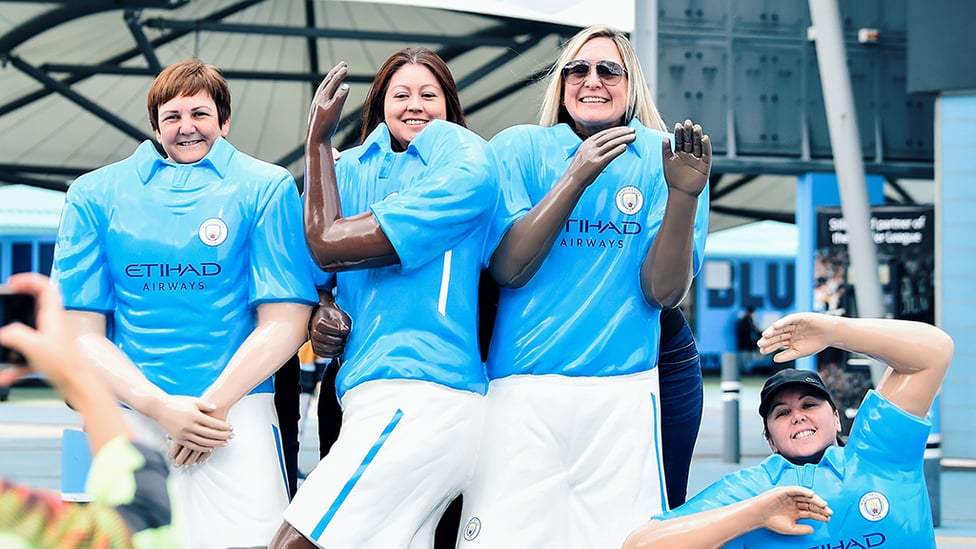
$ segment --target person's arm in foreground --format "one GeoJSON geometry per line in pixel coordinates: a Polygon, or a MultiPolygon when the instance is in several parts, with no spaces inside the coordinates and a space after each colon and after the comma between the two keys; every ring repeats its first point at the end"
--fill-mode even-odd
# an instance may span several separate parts
{"type": "Polygon", "coordinates": [[[399,262],[395,249],[384,233],[372,213],[368,212],[346,218],[342,217],[333,156],[332,140],[348,93],[348,85],[341,83],[348,71],[344,62],[333,67],[318,88],[311,104],[306,138],[304,212],[306,240],[315,262],[324,270],[335,271],[392,265],[399,262]]]}
{"type": "Polygon", "coordinates": [[[864,354],[885,363],[888,367],[877,388],[878,392],[895,405],[919,418],[926,415],[940,387],[952,357],[954,347],[952,339],[937,327],[921,322],[891,319],[850,318],[816,313],[799,313],[784,317],[765,330],[757,345],[763,354],[776,353],[772,359],[779,363],[814,354],[828,346],[864,354]]]}
{"type": "Polygon", "coordinates": [[[626,145],[635,141],[635,130],[626,126],[617,126],[600,131],[583,141],[572,160],[570,166],[560,179],[538,204],[509,227],[493,254],[489,264],[489,271],[495,281],[505,287],[517,288],[525,285],[535,274],[548,254],[556,238],[584,192],[610,163],[626,150],[626,145]]]}
{"type": "Polygon", "coordinates": [[[0,500],[6,512],[0,518],[0,539],[26,547],[59,547],[76,546],[78,540],[87,540],[86,547],[172,547],[171,511],[167,488],[168,469],[161,455],[147,448],[134,446],[126,423],[112,391],[90,362],[83,358],[73,324],[63,307],[60,291],[47,277],[32,272],[12,276],[8,284],[16,290],[34,295],[37,301],[36,330],[18,323],[0,328],[0,343],[15,349],[26,357],[30,366],[0,370],[0,384],[8,384],[32,371],[40,372],[82,417],[94,459],[88,483],[93,502],[85,505],[64,502],[48,491],[36,492],[0,481],[0,500]]]}
{"type": "Polygon", "coordinates": [[[826,522],[833,512],[824,501],[807,488],[799,487],[782,487],[772,489],[752,498],[727,506],[664,521],[652,520],[631,533],[623,545],[624,549],[679,548],[686,549],[717,549],[737,537],[760,528],[765,528],[786,535],[803,535],[813,532],[812,526],[796,523],[801,519],[812,519],[826,522]]]}
{"type": "Polygon", "coordinates": [[[97,454],[107,443],[118,437],[131,438],[115,397],[106,385],[98,382],[99,377],[89,362],[81,358],[76,333],[63,307],[59,290],[43,275],[25,273],[12,276],[8,284],[16,291],[34,295],[37,301],[36,330],[18,323],[0,329],[0,341],[4,345],[16,349],[28,359],[29,367],[8,368],[0,373],[0,384],[7,385],[32,370],[41,373],[82,417],[93,454],[97,454]]]}
{"type": "Polygon", "coordinates": [[[712,152],[709,136],[703,134],[701,126],[686,120],[684,124],[675,124],[675,151],[671,150],[670,140],[666,138],[662,143],[662,154],[665,177],[669,191],[662,222],[640,270],[641,287],[647,302],[665,307],[676,307],[685,297],[691,286],[694,266],[694,232],[699,196],[707,184],[710,171],[712,152]]]}
{"type": "Polygon", "coordinates": [[[118,399],[154,421],[177,443],[195,451],[207,453],[225,444],[232,435],[232,428],[230,424],[209,414],[217,409],[215,404],[202,398],[168,394],[150,382],[121,350],[106,337],[106,317],[100,313],[81,311],[67,311],[66,315],[78,337],[79,355],[94,364],[112,389],[118,399]]]}

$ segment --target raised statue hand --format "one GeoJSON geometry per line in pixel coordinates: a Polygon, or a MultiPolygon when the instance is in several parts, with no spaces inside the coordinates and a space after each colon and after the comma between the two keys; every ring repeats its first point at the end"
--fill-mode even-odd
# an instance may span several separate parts
{"type": "Polygon", "coordinates": [[[836,323],[835,317],[819,313],[798,313],[789,315],[778,320],[764,331],[757,344],[762,354],[776,353],[773,358],[775,362],[784,362],[815,354],[821,351],[829,345],[831,333],[836,323]]]}
{"type": "Polygon", "coordinates": [[[670,138],[665,138],[662,143],[662,155],[665,178],[670,191],[678,191],[683,192],[693,197],[697,197],[707,184],[710,171],[712,155],[710,140],[708,136],[703,134],[701,126],[687,119],[683,124],[676,124],[674,132],[675,146],[672,152],[670,138]]]}
{"type": "Polygon", "coordinates": [[[310,107],[306,140],[306,146],[331,142],[336,131],[349,88],[343,81],[347,74],[347,67],[345,62],[341,62],[332,68],[317,88],[310,107]]]}

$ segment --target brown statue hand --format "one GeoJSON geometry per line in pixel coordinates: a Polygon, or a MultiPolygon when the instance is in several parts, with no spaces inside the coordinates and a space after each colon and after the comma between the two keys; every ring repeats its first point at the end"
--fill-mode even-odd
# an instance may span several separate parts
{"type": "Polygon", "coordinates": [[[572,175],[583,188],[589,186],[609,164],[614,159],[624,152],[627,144],[632,143],[635,139],[636,135],[634,130],[625,126],[616,126],[600,131],[584,140],[578,149],[567,172],[568,175],[572,175]]]}
{"type": "Polygon", "coordinates": [[[662,154],[665,178],[670,190],[683,192],[691,196],[696,197],[701,193],[708,181],[710,170],[712,155],[710,140],[708,136],[703,134],[701,126],[697,124],[693,124],[691,120],[686,120],[683,125],[676,123],[674,132],[675,140],[674,152],[672,151],[669,137],[662,140],[662,154]]]}
{"type": "Polygon", "coordinates": [[[310,107],[306,140],[306,146],[323,143],[330,144],[338,125],[339,120],[349,89],[343,81],[347,74],[347,66],[343,61],[332,68],[317,88],[310,107]]]}
{"type": "Polygon", "coordinates": [[[313,312],[309,321],[309,337],[314,352],[317,356],[325,358],[334,358],[342,355],[351,327],[351,319],[335,302],[330,294],[324,294],[320,299],[320,304],[313,312]]]}

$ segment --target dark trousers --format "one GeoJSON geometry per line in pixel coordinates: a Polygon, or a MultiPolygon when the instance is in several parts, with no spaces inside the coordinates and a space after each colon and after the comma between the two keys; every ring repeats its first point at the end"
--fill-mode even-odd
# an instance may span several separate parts
{"type": "Polygon", "coordinates": [[[278,418],[282,446],[289,489],[289,499],[294,496],[297,489],[298,457],[299,451],[299,429],[300,411],[299,407],[300,381],[300,364],[297,354],[288,360],[277,372],[274,377],[274,403],[278,418]]]}
{"type": "Polygon", "coordinates": [[[700,357],[690,328],[686,322],[684,327],[668,340],[662,340],[658,361],[661,404],[662,451],[669,508],[677,507],[686,500],[690,465],[702,418],[703,396],[703,386],[700,357]]]}
{"type": "Polygon", "coordinates": [[[341,424],[341,409],[336,394],[336,377],[339,366],[338,360],[333,359],[325,369],[320,387],[317,405],[318,433],[320,459],[325,457],[332,445],[337,440],[341,424]]]}

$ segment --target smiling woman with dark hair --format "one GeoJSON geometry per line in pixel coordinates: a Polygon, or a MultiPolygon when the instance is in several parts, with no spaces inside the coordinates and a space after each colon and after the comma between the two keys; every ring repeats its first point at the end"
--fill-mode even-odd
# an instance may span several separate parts
{"type": "MultiPolygon", "coordinates": [[[[331,142],[346,95],[346,66],[340,63],[326,76],[313,101],[306,144],[305,238],[320,268],[335,275],[335,301],[354,322],[335,383],[344,415],[338,439],[300,488],[271,547],[410,547],[432,547],[436,525],[447,504],[466,488],[474,471],[482,427],[487,380],[478,350],[478,278],[500,236],[491,231],[498,196],[493,154],[484,140],[462,126],[464,121],[453,78],[442,59],[429,49],[405,49],[392,54],[380,68],[365,103],[363,144],[345,152],[334,165],[331,142]]],[[[312,327],[321,325],[316,313],[312,327]]]]}
{"type": "MultiPolygon", "coordinates": [[[[426,48],[405,48],[392,54],[378,71],[364,104],[362,116],[361,142],[365,143],[376,127],[385,122],[393,122],[386,118],[387,96],[391,80],[398,71],[407,64],[426,68],[442,91],[436,98],[443,101],[444,110],[442,119],[463,127],[467,126],[453,76],[445,62],[434,52],[426,48]]],[[[395,147],[403,147],[398,138],[396,143],[390,143],[395,147]]]]}

